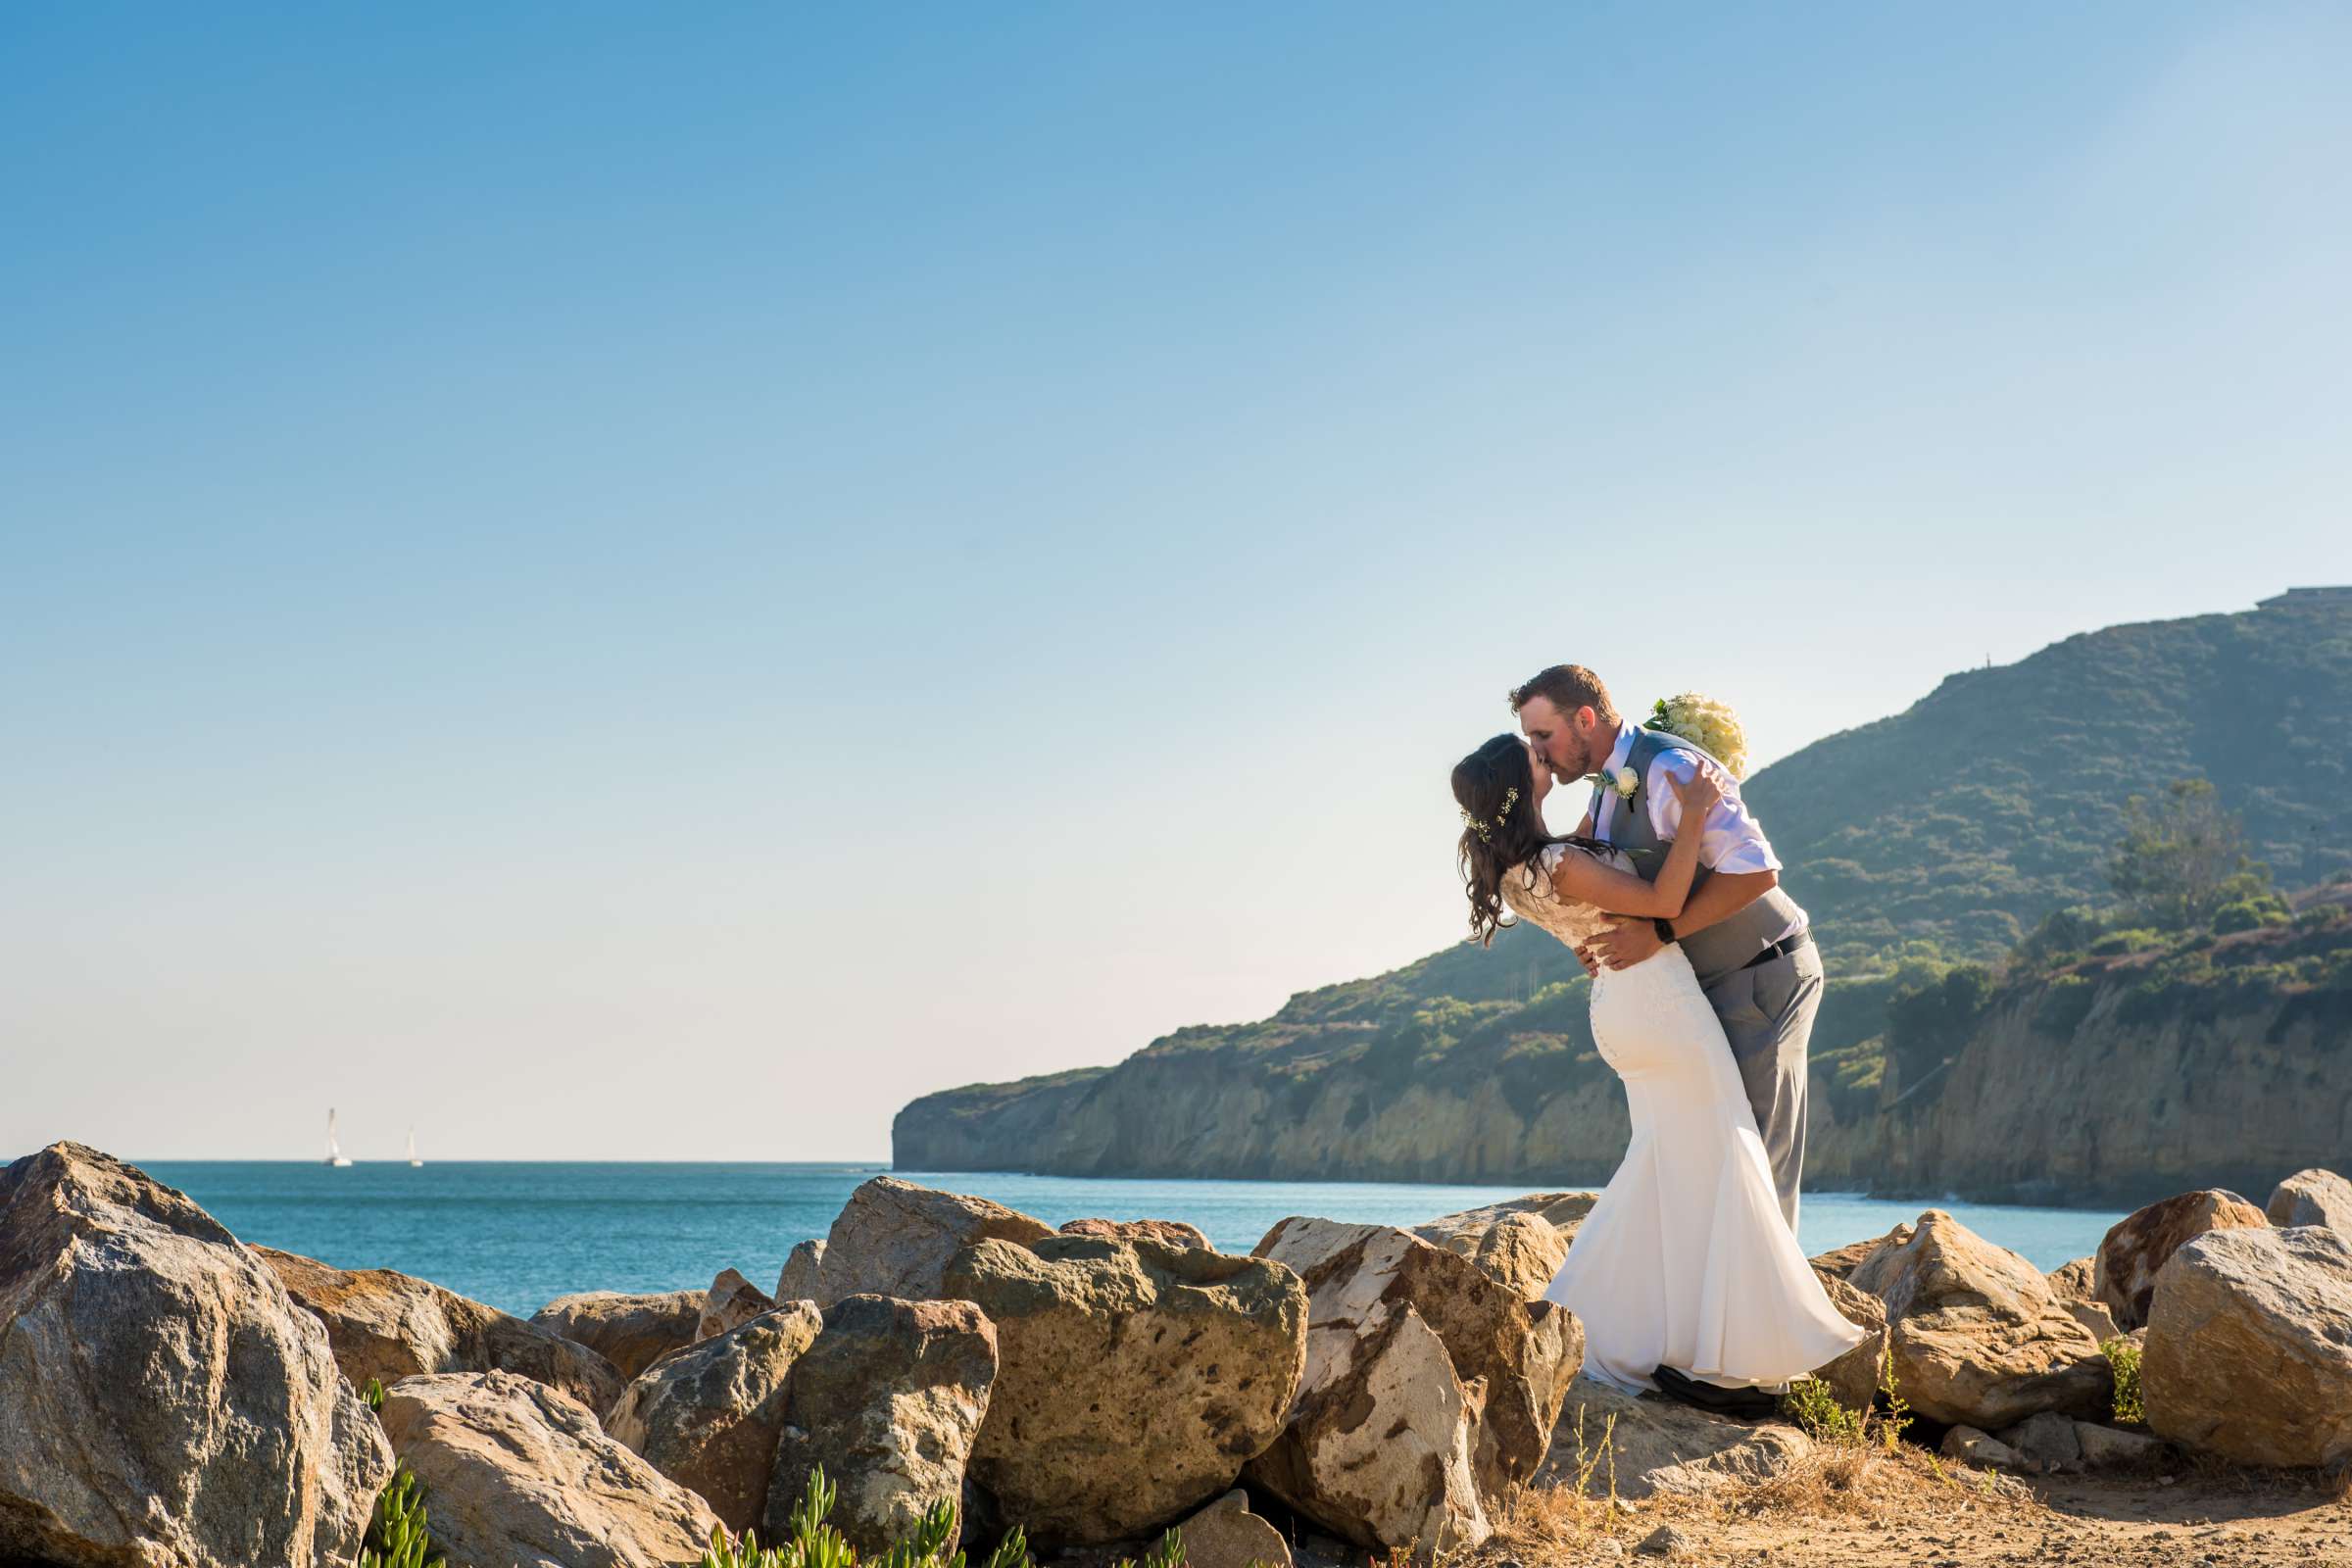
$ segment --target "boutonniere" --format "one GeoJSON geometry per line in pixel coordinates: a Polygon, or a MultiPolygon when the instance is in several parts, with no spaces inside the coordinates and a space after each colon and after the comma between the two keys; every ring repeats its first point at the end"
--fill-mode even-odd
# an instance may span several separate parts
{"type": "Polygon", "coordinates": [[[1610,790],[1621,799],[1630,799],[1638,790],[1640,782],[1639,775],[1629,766],[1617,769],[1614,773],[1596,772],[1586,776],[1587,780],[1596,787],[1610,790]]]}

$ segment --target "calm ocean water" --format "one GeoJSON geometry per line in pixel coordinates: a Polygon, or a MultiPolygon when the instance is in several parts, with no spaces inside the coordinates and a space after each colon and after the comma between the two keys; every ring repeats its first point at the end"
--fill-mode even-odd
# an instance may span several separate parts
{"type": "MultiPolygon", "coordinates": [[[[340,1170],[310,1162],[160,1162],[143,1167],[202,1204],[240,1238],[352,1268],[389,1266],[524,1316],[562,1294],[594,1289],[645,1292],[706,1286],[720,1268],[735,1266],[763,1290],[770,1289],[792,1246],[824,1234],[853,1189],[889,1168],[878,1164],[433,1162],[416,1170],[400,1162],[362,1162],[340,1170]]],[[[1176,1218],[1197,1225],[1219,1249],[1247,1251],[1279,1218],[1303,1213],[1350,1221],[1406,1224],[1520,1195],[1526,1188],[1400,1184],[1088,1179],[987,1173],[900,1172],[906,1180],[990,1198],[1054,1224],[1085,1216],[1176,1218]]],[[[2121,1213],[1945,1203],[1964,1223],[2046,1269],[2089,1252],[2121,1213]]],[[[1931,1205],[1808,1193],[1801,1211],[1800,1238],[1808,1253],[1882,1232],[1931,1205]]]]}

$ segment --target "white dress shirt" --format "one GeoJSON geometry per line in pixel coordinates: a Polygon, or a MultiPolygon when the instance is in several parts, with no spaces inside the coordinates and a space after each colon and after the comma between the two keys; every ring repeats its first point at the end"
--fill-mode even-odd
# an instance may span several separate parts
{"type": "MultiPolygon", "coordinates": [[[[1780,869],[1782,863],[1732,783],[1710,810],[1702,826],[1699,862],[1714,873],[1745,873],[1780,869]]],[[[1697,765],[1691,751],[1680,750],[1662,749],[1652,760],[1642,784],[1652,829],[1661,841],[1676,838],[1683,808],[1669,781],[1687,782],[1696,776],[1697,765]]],[[[1621,801],[1612,783],[1603,785],[1594,814],[1593,836],[1610,841],[1610,825],[1621,801]]],[[[1638,734],[1635,725],[1621,724],[1616,744],[1601,771],[1611,780],[1625,764],[1638,734]]],[[[1800,908],[1791,922],[1772,940],[1781,940],[1806,928],[1808,919],[1800,908]]]]}

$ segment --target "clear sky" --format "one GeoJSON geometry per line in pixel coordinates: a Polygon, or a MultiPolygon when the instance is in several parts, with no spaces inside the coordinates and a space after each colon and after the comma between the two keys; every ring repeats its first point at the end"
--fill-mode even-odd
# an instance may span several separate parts
{"type": "Polygon", "coordinates": [[[2240,608],[2292,582],[2352,581],[2352,11],[2338,5],[1812,6],[1375,5],[13,7],[0,14],[0,1153],[74,1136],[129,1156],[316,1156],[330,1103],[357,1156],[391,1156],[414,1122],[427,1156],[880,1158],[895,1107],[926,1090],[1114,1059],[1176,1025],[1262,1016],[1294,990],[1382,970],[1456,938],[1449,764],[1506,722],[1504,688],[1547,662],[1592,662],[1633,702],[1694,685],[1739,704],[1765,759],[1907,706],[1946,673],[2106,623],[2240,608]]]}

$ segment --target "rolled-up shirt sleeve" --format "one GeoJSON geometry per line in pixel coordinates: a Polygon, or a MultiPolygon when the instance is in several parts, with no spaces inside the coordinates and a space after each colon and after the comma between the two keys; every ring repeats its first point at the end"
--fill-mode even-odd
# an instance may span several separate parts
{"type": "MultiPolygon", "coordinates": [[[[1782,864],[1752,815],[1735,792],[1724,795],[1710,810],[1703,826],[1699,859],[1702,865],[1717,873],[1745,873],[1780,869],[1782,864]]],[[[1673,839],[1678,833],[1682,808],[1669,781],[1687,782],[1696,774],[1697,760],[1690,752],[1666,749],[1651,761],[1644,784],[1653,828],[1660,839],[1673,839]]]]}

